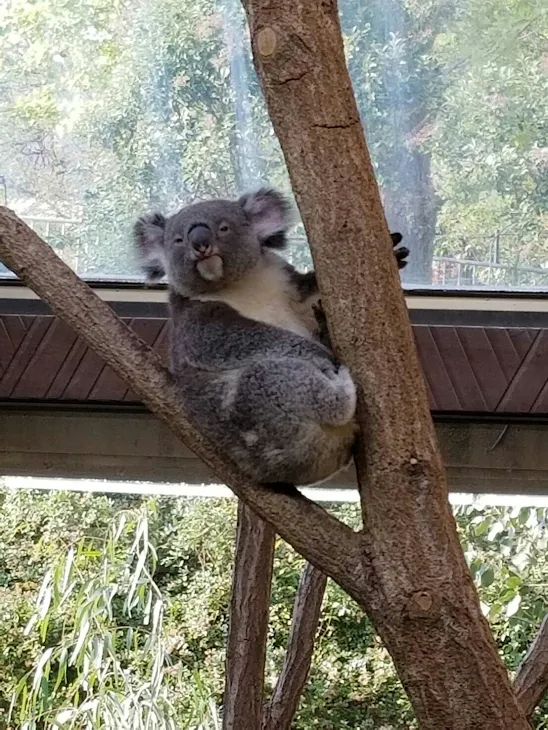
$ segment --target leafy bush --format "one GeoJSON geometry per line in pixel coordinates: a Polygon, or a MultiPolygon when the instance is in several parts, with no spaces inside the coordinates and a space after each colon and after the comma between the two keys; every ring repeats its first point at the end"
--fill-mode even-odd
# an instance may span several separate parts
{"type": "MultiPolygon", "coordinates": [[[[8,727],[9,697],[14,697],[12,727],[47,730],[59,727],[92,728],[141,727],[149,719],[150,727],[215,728],[221,703],[235,524],[235,500],[134,498],[74,493],[3,490],[0,523],[0,699],[0,727],[8,727]]],[[[344,728],[367,730],[415,728],[412,712],[390,660],[363,613],[339,587],[329,581],[309,681],[294,726],[296,730],[344,728]]],[[[456,515],[462,544],[507,667],[515,670],[547,609],[546,509],[490,508],[456,507],[456,515]]],[[[272,689],[283,659],[293,600],[303,561],[285,542],[277,540],[266,678],[272,689]]],[[[332,512],[352,525],[360,524],[357,505],[331,505],[332,512]]],[[[535,728],[548,729],[548,705],[536,713],[535,728]]]]}

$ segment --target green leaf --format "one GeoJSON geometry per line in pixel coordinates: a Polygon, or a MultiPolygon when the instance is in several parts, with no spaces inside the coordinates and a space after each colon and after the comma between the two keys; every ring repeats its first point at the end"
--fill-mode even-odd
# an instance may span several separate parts
{"type": "Polygon", "coordinates": [[[60,653],[58,661],[57,678],[54,686],[53,693],[55,694],[66,677],[67,668],[68,664],[67,660],[68,658],[68,649],[64,646],[60,653]]]}
{"type": "Polygon", "coordinates": [[[70,665],[74,665],[78,661],[80,653],[82,650],[87,638],[90,627],[89,620],[86,618],[80,626],[78,632],[78,637],[77,641],[70,658],[69,663],[70,665]]]}
{"type": "Polygon", "coordinates": [[[491,521],[488,517],[488,519],[483,519],[475,528],[474,532],[476,536],[481,536],[485,534],[488,530],[491,523],[491,521]]]}
{"type": "Polygon", "coordinates": [[[506,586],[510,589],[514,589],[514,590],[520,587],[522,583],[522,581],[520,577],[516,575],[511,575],[505,580],[506,586]]]}
{"type": "Polygon", "coordinates": [[[494,579],[494,571],[492,567],[487,567],[483,572],[481,576],[481,583],[482,587],[489,587],[493,583],[494,579]]]}
{"type": "Polygon", "coordinates": [[[49,662],[54,649],[51,647],[44,651],[40,658],[35,670],[32,686],[33,691],[37,691],[40,686],[43,679],[49,675],[49,662]]]}
{"type": "Polygon", "coordinates": [[[510,617],[516,614],[519,609],[521,602],[521,597],[519,593],[507,604],[506,609],[506,616],[510,617]]]}

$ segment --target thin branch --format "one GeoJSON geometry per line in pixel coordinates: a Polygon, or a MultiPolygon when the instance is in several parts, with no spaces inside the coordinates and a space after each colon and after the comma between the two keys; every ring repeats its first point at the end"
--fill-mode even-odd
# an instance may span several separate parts
{"type": "Polygon", "coordinates": [[[538,632],[527,653],[517,671],[514,680],[514,689],[518,699],[525,711],[526,715],[530,717],[548,689],[548,614],[544,619],[538,632]]]}
{"type": "Polygon", "coordinates": [[[130,387],[155,414],[200,458],[208,465],[220,481],[226,484],[259,515],[273,525],[277,533],[309,561],[331,577],[363,604],[363,591],[367,584],[366,544],[364,538],[330,515],[320,506],[304,497],[296,498],[276,493],[246,480],[234,464],[223,459],[217,448],[195,429],[180,408],[176,385],[160,358],[67,266],[43,240],[8,208],[0,206],[0,259],[48,304],[55,313],[70,325],[86,344],[101,356],[104,360],[130,387]]]}
{"type": "Polygon", "coordinates": [[[223,730],[261,730],[263,709],[264,673],[275,539],[276,535],[272,527],[256,515],[249,507],[239,500],[235,564],[232,590],[223,711],[223,730]]]}
{"type": "Polygon", "coordinates": [[[307,564],[301,576],[295,599],[289,640],[283,667],[275,687],[273,695],[265,709],[263,730],[290,730],[310,669],[314,648],[315,639],[326,585],[327,577],[311,564],[307,564]]]}

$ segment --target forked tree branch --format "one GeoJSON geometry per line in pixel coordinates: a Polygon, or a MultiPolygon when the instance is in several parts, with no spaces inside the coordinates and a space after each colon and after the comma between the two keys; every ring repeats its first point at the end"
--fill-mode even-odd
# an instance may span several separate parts
{"type": "MultiPolygon", "coordinates": [[[[143,400],[214,472],[271,524],[265,523],[240,501],[237,552],[232,600],[224,716],[224,728],[242,728],[241,718],[247,716],[250,728],[261,728],[263,709],[262,698],[266,636],[275,532],[271,525],[297,550],[321,567],[351,593],[359,592],[353,580],[345,577],[345,563],[350,563],[350,574],[364,554],[360,536],[332,517],[319,506],[304,498],[295,500],[247,483],[233,465],[224,465],[212,445],[196,431],[180,410],[175,386],[169,373],[154,352],[114,314],[111,308],[106,304],[59,259],[49,246],[10,210],[0,207],[0,258],[94,349],[130,386],[143,400]]],[[[288,697],[290,706],[297,705],[300,680],[299,676],[288,697]]],[[[297,595],[297,603],[304,590],[309,603],[311,598],[305,588],[309,580],[305,577],[297,595]]],[[[326,580],[317,570],[315,584],[326,580]]],[[[293,655],[295,640],[289,646],[289,657],[293,655]]],[[[288,677],[283,686],[288,687],[292,684],[288,677]]]]}
{"type": "Polygon", "coordinates": [[[273,525],[277,533],[310,562],[323,571],[363,604],[363,594],[367,592],[366,542],[363,537],[327,513],[321,506],[304,497],[296,498],[278,494],[245,479],[234,464],[222,458],[215,446],[199,433],[180,408],[176,385],[161,360],[55,253],[43,240],[8,208],[0,206],[0,259],[60,317],[70,325],[86,344],[99,354],[142,400],[145,405],[156,415],[200,458],[209,466],[216,476],[259,515],[273,525]]]}
{"type": "Polygon", "coordinates": [[[263,730],[290,730],[298,704],[306,683],[312,660],[316,635],[327,579],[325,575],[311,564],[307,564],[303,570],[295,598],[289,639],[283,666],[272,696],[264,711],[263,730]]]}
{"type": "Polygon", "coordinates": [[[514,687],[517,697],[529,718],[548,689],[548,614],[544,619],[535,638],[517,671],[514,680],[514,687]]]}
{"type": "Polygon", "coordinates": [[[261,730],[263,713],[264,674],[275,541],[275,532],[271,525],[260,518],[239,500],[235,563],[231,599],[229,637],[228,635],[224,700],[223,705],[223,730],[261,730]]]}
{"type": "Polygon", "coordinates": [[[523,730],[530,727],[517,701],[487,623],[459,543],[425,389],[387,227],[347,68],[336,0],[243,0],[249,23],[254,60],[273,125],[283,151],[294,192],[308,236],[332,339],[339,358],[351,368],[359,393],[358,415],[362,437],[357,460],[364,524],[370,548],[369,590],[377,593],[370,605],[370,616],[391,655],[423,730],[472,730],[523,730]]]}

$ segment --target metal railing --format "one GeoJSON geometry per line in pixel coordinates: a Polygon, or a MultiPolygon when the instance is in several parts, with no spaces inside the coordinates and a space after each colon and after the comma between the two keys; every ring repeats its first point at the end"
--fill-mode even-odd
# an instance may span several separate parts
{"type": "Polygon", "coordinates": [[[485,287],[491,288],[496,287],[512,288],[548,289],[548,269],[524,265],[514,265],[498,263],[490,261],[479,261],[440,256],[434,256],[432,271],[432,287],[437,285],[441,288],[450,287],[475,289],[485,287]]]}

